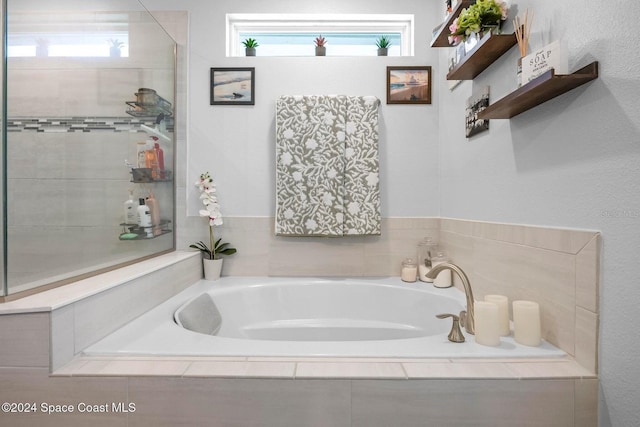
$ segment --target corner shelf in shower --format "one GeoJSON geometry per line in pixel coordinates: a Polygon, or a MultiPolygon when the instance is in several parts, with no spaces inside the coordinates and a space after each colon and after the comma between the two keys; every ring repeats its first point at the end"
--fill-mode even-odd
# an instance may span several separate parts
{"type": "Polygon", "coordinates": [[[168,234],[173,231],[167,228],[171,221],[172,220],[161,220],[159,225],[151,227],[142,227],[137,224],[122,223],[119,225],[123,227],[123,233],[120,233],[119,240],[125,241],[144,240],[148,240],[152,239],[168,234]],[[157,227],[161,228],[152,236],[148,236],[144,228],[155,228],[157,227]],[[123,238],[123,236],[127,234],[135,234],[138,236],[134,238],[123,238]]]}
{"type": "Polygon", "coordinates": [[[144,118],[145,117],[156,117],[163,113],[166,118],[172,117],[173,111],[171,104],[167,101],[161,98],[160,99],[161,101],[156,104],[151,105],[147,104],[141,104],[135,101],[126,101],[126,103],[130,108],[126,109],[126,113],[134,117],[144,118]]]}
{"type": "Polygon", "coordinates": [[[152,178],[151,173],[152,169],[148,168],[134,168],[129,172],[132,174],[132,178],[130,182],[142,184],[148,183],[173,182],[172,171],[164,169],[165,178],[152,178]]]}

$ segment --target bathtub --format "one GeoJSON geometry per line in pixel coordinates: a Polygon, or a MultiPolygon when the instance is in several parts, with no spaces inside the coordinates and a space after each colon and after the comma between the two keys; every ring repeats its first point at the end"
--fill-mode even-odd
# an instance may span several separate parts
{"type": "Polygon", "coordinates": [[[503,337],[499,346],[491,347],[476,344],[473,336],[464,332],[466,343],[452,343],[447,339],[452,319],[436,319],[436,313],[460,313],[465,304],[464,294],[455,288],[438,289],[427,283],[404,283],[399,278],[347,279],[225,277],[215,282],[202,280],[84,350],[85,355],[127,355],[289,357],[380,357],[403,358],[476,358],[561,357],[566,353],[545,341],[538,347],[529,347],[516,344],[512,337],[503,337]],[[211,296],[220,319],[213,334],[185,329],[175,321],[176,313],[194,309],[193,302],[206,293],[211,296]]]}

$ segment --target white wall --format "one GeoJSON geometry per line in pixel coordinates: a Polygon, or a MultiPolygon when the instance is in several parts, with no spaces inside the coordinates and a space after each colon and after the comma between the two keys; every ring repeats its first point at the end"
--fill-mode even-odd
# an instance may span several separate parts
{"type": "MultiPolygon", "coordinates": [[[[430,31],[423,31],[437,25],[442,15],[430,13],[435,5],[410,0],[388,1],[349,1],[332,0],[322,2],[298,1],[267,2],[256,0],[240,2],[229,0],[210,2],[191,0],[177,2],[170,0],[144,0],[143,4],[151,10],[166,9],[186,9],[190,11],[189,80],[188,176],[187,185],[189,215],[197,215],[198,195],[191,186],[201,172],[209,171],[216,181],[223,216],[270,216],[274,215],[275,101],[282,94],[331,94],[374,95],[381,99],[380,128],[381,189],[383,216],[414,216],[437,215],[438,209],[435,193],[437,182],[437,124],[438,110],[436,105],[407,106],[403,105],[386,105],[386,66],[391,65],[431,65],[437,68],[437,51],[424,48],[428,43],[430,31]],[[414,13],[416,26],[416,56],[403,58],[395,57],[382,58],[374,57],[352,58],[343,57],[229,58],[225,57],[225,13],[288,13],[414,13]],[[209,75],[211,67],[256,67],[256,106],[209,106],[209,75]]],[[[431,96],[437,98],[437,89],[431,96]]],[[[310,39],[310,51],[314,47],[310,39]]]]}
{"type": "MultiPolygon", "coordinates": [[[[605,3],[597,1],[519,0],[519,9],[534,8],[536,16],[532,47],[539,47],[559,37],[568,44],[571,71],[596,59],[600,61],[600,79],[511,120],[491,120],[491,130],[468,141],[464,136],[464,107],[467,96],[489,84],[494,101],[514,89],[517,49],[513,49],[472,82],[466,82],[450,93],[445,78],[446,50],[428,48],[429,34],[442,17],[442,1],[406,0],[391,2],[358,0],[321,2],[294,0],[256,1],[142,0],[149,9],[185,9],[190,11],[189,168],[188,187],[200,171],[209,170],[217,181],[224,214],[232,216],[273,216],[273,102],[280,93],[358,91],[384,97],[385,65],[434,65],[434,105],[427,107],[383,106],[381,117],[381,145],[383,216],[437,216],[550,226],[585,228],[602,231],[604,247],[601,284],[600,425],[640,425],[638,410],[640,367],[636,362],[640,349],[635,328],[640,294],[635,282],[640,275],[638,260],[640,201],[637,193],[640,161],[639,56],[633,32],[640,17],[640,3],[620,0],[605,3]],[[224,25],[225,12],[275,12],[416,13],[416,58],[280,58],[224,58],[224,25]],[[255,107],[209,107],[208,90],[209,68],[213,66],[255,66],[257,74],[257,101],[255,107]]],[[[195,200],[188,201],[189,210],[193,212],[195,200]]]]}
{"type": "MultiPolygon", "coordinates": [[[[466,98],[486,85],[491,86],[491,99],[496,100],[515,89],[515,67],[518,49],[513,49],[472,82],[466,82],[450,93],[441,74],[437,80],[440,85],[440,153],[441,215],[445,217],[551,226],[583,228],[601,230],[603,238],[603,263],[601,271],[600,425],[628,426],[640,424],[640,411],[636,408],[640,397],[640,366],[637,362],[640,346],[636,336],[640,291],[637,285],[640,269],[638,258],[640,235],[640,198],[638,194],[640,178],[640,111],[637,106],[640,95],[640,55],[633,37],[627,37],[622,29],[635,27],[640,16],[640,3],[620,0],[603,4],[597,1],[520,0],[517,5],[522,11],[529,7],[536,11],[531,49],[559,38],[568,44],[571,72],[597,59],[600,63],[600,78],[595,81],[510,120],[491,120],[490,131],[469,139],[464,138],[463,114],[466,98]]],[[[443,52],[440,63],[443,70],[446,59],[443,52]]]]}

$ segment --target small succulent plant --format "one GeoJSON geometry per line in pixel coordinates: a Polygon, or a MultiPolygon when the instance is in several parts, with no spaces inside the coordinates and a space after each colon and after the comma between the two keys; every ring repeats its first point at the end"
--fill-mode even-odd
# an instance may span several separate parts
{"type": "Polygon", "coordinates": [[[120,48],[125,44],[117,39],[108,39],[107,41],[111,47],[118,48],[120,48]]]}
{"type": "Polygon", "coordinates": [[[248,48],[255,48],[259,46],[258,41],[252,38],[248,38],[242,42],[245,47],[248,48]]]}
{"type": "Polygon", "coordinates": [[[391,42],[390,38],[384,35],[381,35],[376,41],[376,46],[381,49],[388,48],[391,46],[391,42]]]}
{"type": "Polygon", "coordinates": [[[317,48],[318,47],[324,47],[326,43],[326,39],[320,35],[319,37],[315,38],[314,42],[317,48]]]}

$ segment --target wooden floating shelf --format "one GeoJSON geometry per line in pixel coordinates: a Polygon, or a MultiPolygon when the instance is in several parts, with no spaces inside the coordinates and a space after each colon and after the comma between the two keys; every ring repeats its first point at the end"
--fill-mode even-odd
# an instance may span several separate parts
{"type": "Polygon", "coordinates": [[[449,32],[449,27],[453,22],[460,14],[463,9],[475,3],[475,0],[459,0],[453,8],[452,12],[448,15],[443,23],[442,23],[437,32],[434,36],[431,43],[431,47],[451,47],[448,40],[449,32]]]}
{"type": "Polygon", "coordinates": [[[515,116],[549,100],[597,78],[598,76],[598,62],[596,61],[582,68],[571,74],[565,75],[556,75],[553,69],[546,72],[540,76],[524,85],[510,94],[490,105],[484,110],[478,113],[478,119],[507,119],[515,116]]]}
{"type": "Polygon", "coordinates": [[[481,38],[476,46],[466,55],[461,60],[447,75],[447,80],[472,80],[482,72],[517,43],[515,33],[504,35],[497,35],[489,33],[481,38]]]}

